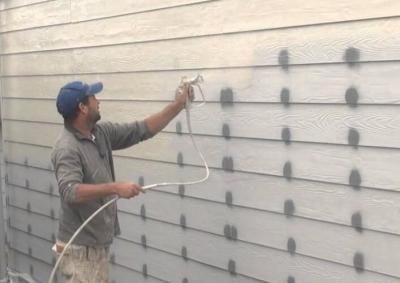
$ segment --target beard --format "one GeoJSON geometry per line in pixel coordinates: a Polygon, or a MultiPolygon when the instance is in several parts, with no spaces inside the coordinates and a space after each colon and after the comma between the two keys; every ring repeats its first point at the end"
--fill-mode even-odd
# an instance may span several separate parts
{"type": "Polygon", "coordinates": [[[98,110],[91,112],[89,118],[91,124],[93,125],[102,118],[101,117],[101,116],[98,110]]]}

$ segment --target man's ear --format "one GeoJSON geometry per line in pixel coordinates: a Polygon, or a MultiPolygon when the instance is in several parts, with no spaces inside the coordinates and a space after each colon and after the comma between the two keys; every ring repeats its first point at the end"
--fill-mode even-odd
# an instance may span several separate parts
{"type": "Polygon", "coordinates": [[[87,105],[83,104],[85,103],[80,102],[78,106],[79,110],[83,113],[87,113],[87,109],[88,109],[87,105]]]}

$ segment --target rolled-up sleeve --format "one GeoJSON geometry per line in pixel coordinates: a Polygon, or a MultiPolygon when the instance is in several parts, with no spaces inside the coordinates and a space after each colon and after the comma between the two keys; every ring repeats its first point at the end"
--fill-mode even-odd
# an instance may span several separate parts
{"type": "Polygon", "coordinates": [[[123,149],[138,143],[142,141],[150,138],[153,136],[148,129],[144,121],[137,121],[130,123],[115,123],[107,122],[99,124],[99,126],[105,133],[108,137],[111,143],[112,150],[123,149]]]}
{"type": "Polygon", "coordinates": [[[79,186],[83,180],[83,173],[81,161],[78,152],[71,149],[58,149],[57,151],[53,152],[52,159],[56,177],[58,184],[60,196],[62,200],[69,203],[75,203],[77,199],[77,191],[79,186]]]}

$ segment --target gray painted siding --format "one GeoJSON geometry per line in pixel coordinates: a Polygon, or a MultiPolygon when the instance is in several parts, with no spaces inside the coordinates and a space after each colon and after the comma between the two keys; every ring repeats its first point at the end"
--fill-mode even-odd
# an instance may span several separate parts
{"type": "MultiPolygon", "coordinates": [[[[399,266],[400,231],[399,226],[400,204],[398,164],[400,160],[399,116],[396,112],[399,102],[399,19],[400,3],[396,1],[303,1],[248,1],[230,0],[210,1],[180,0],[124,1],[88,0],[24,1],[0,1],[4,104],[4,127],[7,164],[12,266],[45,282],[54,259],[50,250],[57,224],[59,199],[49,159],[51,147],[62,125],[54,106],[54,98],[60,86],[67,81],[78,78],[90,81],[102,80],[105,85],[101,104],[102,118],[113,121],[128,121],[141,118],[159,109],[172,99],[175,87],[181,76],[202,73],[206,80],[204,88],[209,104],[193,113],[193,126],[199,145],[211,167],[211,176],[208,183],[182,189],[175,187],[156,190],[130,201],[120,200],[119,205],[123,233],[115,242],[113,249],[112,279],[117,282],[181,282],[185,277],[191,282],[295,282],[347,282],[398,282],[400,278],[399,266]],[[221,97],[232,92],[234,103],[220,104],[221,97]],[[233,171],[224,168],[227,158],[233,158],[233,171]],[[143,276],[144,266],[148,277],[143,276]]],[[[145,184],[199,177],[203,175],[200,161],[190,145],[184,114],[180,114],[165,130],[152,140],[127,150],[115,152],[118,180],[144,180],[145,184]],[[184,166],[177,166],[178,153],[183,155],[184,166]],[[183,134],[176,134],[180,124],[183,134]]]]}
{"type": "MultiPolygon", "coordinates": [[[[6,195],[3,195],[4,190],[5,186],[4,183],[5,169],[4,158],[3,145],[2,125],[0,121],[0,256],[1,260],[0,263],[0,279],[4,278],[6,275],[6,255],[5,234],[6,236],[5,225],[5,203],[3,197],[6,195]]],[[[1,116],[1,98],[0,100],[0,118],[1,116]]]]}

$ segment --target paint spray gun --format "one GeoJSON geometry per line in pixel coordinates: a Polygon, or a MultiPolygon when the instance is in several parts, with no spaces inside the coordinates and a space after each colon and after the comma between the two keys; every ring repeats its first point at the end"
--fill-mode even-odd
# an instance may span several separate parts
{"type": "MultiPolygon", "coordinates": [[[[205,104],[206,102],[204,94],[201,88],[200,84],[204,82],[203,76],[199,74],[197,76],[192,78],[188,78],[185,76],[181,78],[181,81],[180,86],[185,85],[185,84],[190,86],[188,87],[197,87],[202,97],[202,101],[201,103],[196,105],[196,107],[199,107],[205,104]]],[[[193,107],[192,104],[195,98],[194,95],[187,100],[186,101],[185,109],[187,110],[193,107]]]]}

